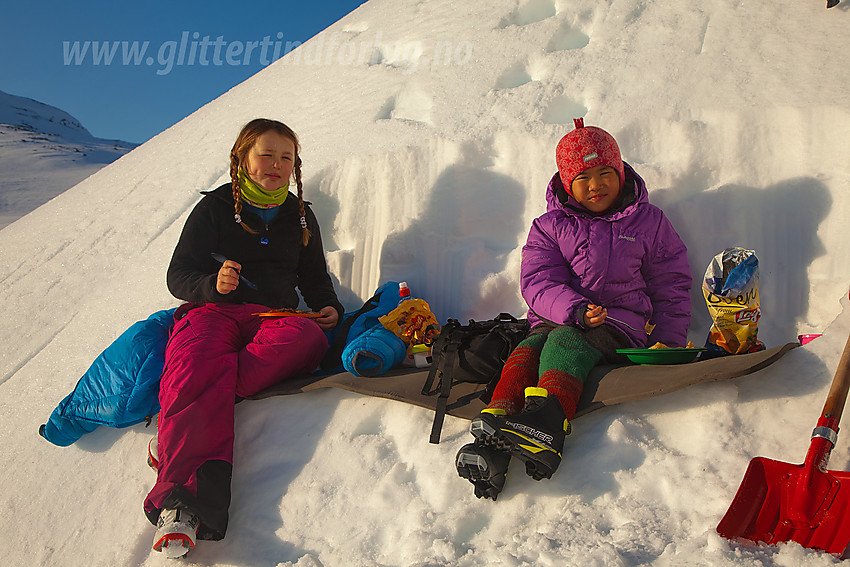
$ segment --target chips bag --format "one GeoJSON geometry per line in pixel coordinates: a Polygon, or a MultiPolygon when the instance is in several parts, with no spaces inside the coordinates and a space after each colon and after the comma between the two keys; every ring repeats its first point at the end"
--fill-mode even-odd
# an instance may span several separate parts
{"type": "Polygon", "coordinates": [[[741,248],[728,248],[715,256],[706,270],[702,290],[713,322],[706,344],[709,351],[715,351],[719,354],[736,354],[759,351],[765,348],[757,337],[760,313],[758,260],[754,251],[741,248]]]}
{"type": "Polygon", "coordinates": [[[404,341],[409,346],[419,344],[425,344],[430,345],[439,332],[440,327],[428,304],[425,300],[417,298],[402,301],[400,305],[388,314],[378,319],[385,328],[391,331],[404,341]]]}

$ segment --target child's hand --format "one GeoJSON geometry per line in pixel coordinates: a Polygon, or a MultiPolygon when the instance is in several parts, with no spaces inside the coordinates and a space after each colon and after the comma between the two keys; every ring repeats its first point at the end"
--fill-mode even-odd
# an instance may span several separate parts
{"type": "Polygon", "coordinates": [[[224,295],[228,294],[237,288],[239,284],[239,273],[241,270],[241,264],[231,260],[226,260],[222,265],[218,273],[216,283],[216,289],[220,294],[224,295]]]}
{"type": "Polygon", "coordinates": [[[584,325],[592,329],[603,324],[607,316],[607,311],[604,307],[591,304],[588,303],[587,310],[584,314],[583,319],[584,325]]]}
{"type": "Polygon", "coordinates": [[[332,329],[336,326],[339,316],[337,310],[331,306],[325,306],[319,311],[323,316],[314,319],[319,326],[324,332],[332,329]]]}

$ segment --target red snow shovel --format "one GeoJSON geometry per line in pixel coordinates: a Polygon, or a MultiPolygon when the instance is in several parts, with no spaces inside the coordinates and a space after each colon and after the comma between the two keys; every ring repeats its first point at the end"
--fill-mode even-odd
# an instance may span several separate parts
{"type": "Polygon", "coordinates": [[[826,470],[830,453],[837,440],[838,426],[850,386],[850,338],[848,338],[820,418],[813,432],[809,449],[803,464],[795,465],[760,457],[752,459],[732,504],[717,527],[717,533],[731,540],[742,539],[771,544],[794,541],[805,547],[823,550],[843,557],[849,553],[850,533],[850,472],[826,470]]]}

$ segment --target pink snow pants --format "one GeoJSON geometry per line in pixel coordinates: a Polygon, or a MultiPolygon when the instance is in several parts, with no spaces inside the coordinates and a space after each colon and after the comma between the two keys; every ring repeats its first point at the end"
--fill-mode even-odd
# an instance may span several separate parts
{"type": "Polygon", "coordinates": [[[268,310],[266,306],[247,304],[211,303],[193,308],[174,324],[167,346],[159,396],[161,408],[158,420],[158,453],[159,461],[157,481],[145,500],[146,515],[154,523],[162,509],[180,506],[189,508],[201,517],[203,539],[219,539],[225,535],[230,498],[230,477],[233,460],[234,426],[234,409],[236,397],[247,397],[294,375],[310,372],[316,368],[328,347],[327,339],[317,324],[307,317],[263,318],[252,314],[268,310]]]}

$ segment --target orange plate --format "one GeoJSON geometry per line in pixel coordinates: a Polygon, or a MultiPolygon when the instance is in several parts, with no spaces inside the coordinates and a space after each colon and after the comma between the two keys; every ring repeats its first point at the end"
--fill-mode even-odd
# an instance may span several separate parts
{"type": "Polygon", "coordinates": [[[262,317],[304,317],[317,318],[322,316],[322,313],[315,312],[292,310],[287,311],[281,310],[274,310],[266,312],[255,313],[253,314],[262,317]]]}

